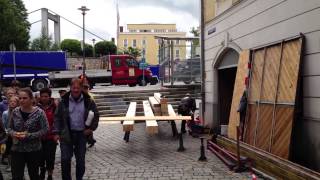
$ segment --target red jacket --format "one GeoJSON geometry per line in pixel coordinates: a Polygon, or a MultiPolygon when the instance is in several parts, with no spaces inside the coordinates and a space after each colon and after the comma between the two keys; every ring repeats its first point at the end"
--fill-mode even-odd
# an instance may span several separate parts
{"type": "Polygon", "coordinates": [[[49,104],[51,105],[44,107],[46,106],[44,106],[40,103],[38,104],[38,108],[39,107],[45,112],[49,127],[48,133],[42,138],[45,140],[53,140],[54,138],[54,134],[52,133],[53,129],[54,118],[54,114],[56,109],[56,105],[54,99],[52,99],[54,98],[50,99],[50,103],[49,104]]]}

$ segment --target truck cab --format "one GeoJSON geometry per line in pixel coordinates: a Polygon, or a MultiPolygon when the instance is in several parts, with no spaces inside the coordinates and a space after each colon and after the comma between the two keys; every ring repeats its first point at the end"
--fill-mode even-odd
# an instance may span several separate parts
{"type": "Polygon", "coordinates": [[[158,81],[157,77],[152,75],[152,74],[151,70],[147,68],[145,69],[140,69],[139,66],[139,62],[138,62],[132,57],[128,55],[110,55],[109,58],[110,68],[112,72],[112,84],[120,85],[121,84],[127,84],[130,86],[134,86],[137,84],[141,86],[145,85],[149,83],[152,85],[157,83],[158,81]]]}

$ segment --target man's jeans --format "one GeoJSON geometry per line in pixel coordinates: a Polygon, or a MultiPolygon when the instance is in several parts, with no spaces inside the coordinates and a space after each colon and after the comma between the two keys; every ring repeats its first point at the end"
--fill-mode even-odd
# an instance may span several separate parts
{"type": "Polygon", "coordinates": [[[72,179],[71,174],[71,160],[74,152],[75,156],[76,162],[76,180],[82,180],[83,176],[85,172],[85,159],[86,147],[87,139],[85,135],[84,136],[83,131],[72,131],[71,134],[72,139],[72,143],[70,144],[61,142],[60,146],[61,152],[61,159],[62,179],[65,180],[70,180],[72,179]]]}

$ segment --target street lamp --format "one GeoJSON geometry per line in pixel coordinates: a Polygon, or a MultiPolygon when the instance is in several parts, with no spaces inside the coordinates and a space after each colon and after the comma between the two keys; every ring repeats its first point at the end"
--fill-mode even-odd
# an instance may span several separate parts
{"type": "Polygon", "coordinates": [[[85,6],[80,6],[82,7],[77,9],[81,11],[82,11],[83,19],[83,77],[85,74],[86,67],[85,58],[85,17],[86,11],[87,11],[91,10],[89,9],[85,6]]]}
{"type": "Polygon", "coordinates": [[[93,38],[92,40],[93,44],[93,57],[95,57],[95,41],[97,41],[93,38]]]}

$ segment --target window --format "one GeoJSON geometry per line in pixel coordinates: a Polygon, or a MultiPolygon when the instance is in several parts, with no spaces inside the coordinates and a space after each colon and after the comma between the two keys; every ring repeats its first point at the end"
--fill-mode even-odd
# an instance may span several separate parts
{"type": "Polygon", "coordinates": [[[116,67],[120,67],[121,65],[121,59],[115,59],[115,65],[116,67]]]}
{"type": "Polygon", "coordinates": [[[127,65],[130,67],[138,67],[138,64],[136,60],[132,59],[126,59],[127,65]]]}
{"type": "Polygon", "coordinates": [[[176,53],[176,58],[179,58],[180,56],[180,52],[177,48],[176,53]]]}
{"type": "Polygon", "coordinates": [[[135,47],[137,46],[137,40],[135,38],[132,42],[132,46],[135,47]]]}
{"type": "Polygon", "coordinates": [[[142,41],[142,46],[145,46],[146,44],[146,40],[144,38],[142,41]]]}
{"type": "Polygon", "coordinates": [[[180,41],[178,40],[176,40],[176,45],[179,45],[180,43],[180,41]]]}
{"type": "Polygon", "coordinates": [[[124,39],[123,44],[123,45],[126,49],[128,46],[128,40],[126,39],[124,39]]]}

